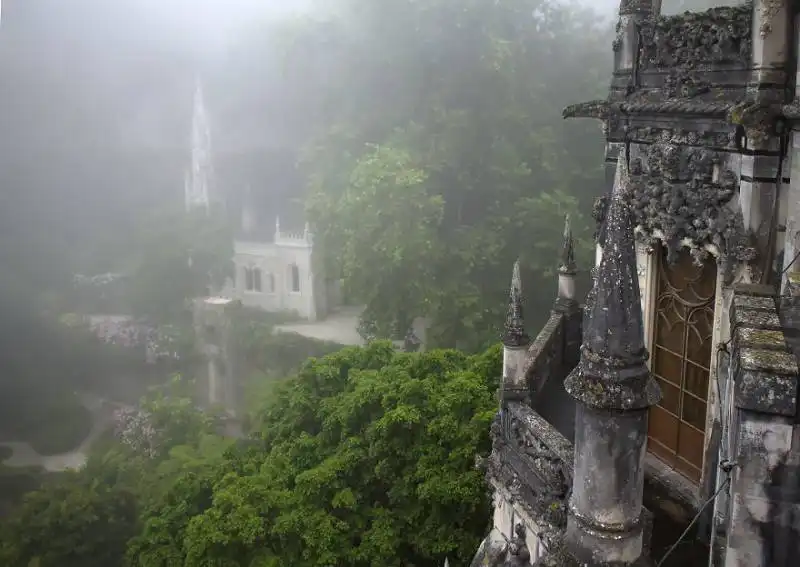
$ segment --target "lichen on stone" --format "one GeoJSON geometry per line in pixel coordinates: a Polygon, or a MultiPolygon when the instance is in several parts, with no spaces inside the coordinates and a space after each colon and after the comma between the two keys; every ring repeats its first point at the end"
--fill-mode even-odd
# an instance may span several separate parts
{"type": "MultiPolygon", "coordinates": [[[[756,255],[744,226],[740,211],[731,201],[736,192],[737,182],[735,173],[725,166],[721,154],[705,148],[689,147],[675,142],[666,130],[658,142],[641,146],[640,155],[632,159],[630,169],[631,185],[630,204],[640,238],[649,244],[659,241],[667,248],[668,261],[675,262],[679,250],[690,243],[690,252],[697,265],[702,264],[709,256],[709,246],[724,256],[730,256],[740,261],[752,261],[756,255]]],[[[604,222],[609,198],[605,196],[596,201],[593,215],[600,225],[604,222]]]]}
{"type": "Polygon", "coordinates": [[[787,346],[785,337],[783,332],[778,330],[770,330],[747,328],[739,328],[736,333],[737,335],[737,343],[742,346],[747,346],[773,350],[786,350],[787,346]]]}
{"type": "Polygon", "coordinates": [[[763,371],[787,375],[798,374],[798,369],[797,362],[793,355],[788,352],[762,349],[744,348],[739,352],[741,368],[745,370],[758,371],[763,371]]]}
{"type": "Polygon", "coordinates": [[[687,12],[677,15],[656,17],[643,23],[642,28],[641,61],[644,66],[662,68],[682,66],[692,68],[715,65],[725,65],[746,68],[751,65],[752,39],[752,1],[739,6],[731,7],[716,7],[703,12],[687,12]]]}

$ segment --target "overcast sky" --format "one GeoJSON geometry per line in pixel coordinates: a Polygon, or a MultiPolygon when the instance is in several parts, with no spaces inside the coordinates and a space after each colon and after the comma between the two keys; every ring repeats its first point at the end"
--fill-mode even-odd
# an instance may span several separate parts
{"type": "MultiPolygon", "coordinates": [[[[307,12],[310,6],[318,6],[326,4],[323,0],[139,0],[141,10],[156,19],[160,25],[172,28],[180,35],[191,35],[204,38],[205,47],[213,49],[229,41],[239,30],[258,21],[285,14],[307,12]]],[[[611,15],[615,12],[620,0],[573,0],[579,3],[592,6],[597,10],[611,15]]]]}
{"type": "MultiPolygon", "coordinates": [[[[117,131],[119,137],[149,145],[182,143],[186,129],[184,124],[198,65],[209,62],[216,67],[228,68],[230,61],[213,62],[228,52],[227,45],[252,35],[262,21],[295,13],[305,13],[333,3],[324,0],[0,0],[1,33],[0,44],[7,38],[4,54],[5,75],[15,77],[5,88],[5,110],[0,112],[0,127],[26,134],[13,139],[18,146],[27,138],[31,144],[78,142],[73,133],[82,132],[85,140],[93,130],[104,136],[117,131]],[[59,103],[54,105],[53,93],[58,93],[59,103]]],[[[610,15],[615,12],[619,0],[576,0],[610,15]]],[[[231,109],[222,108],[217,99],[215,117],[231,109]]],[[[255,134],[242,131],[241,139],[251,140],[255,134]]],[[[244,121],[252,130],[258,126],[251,121],[244,121]]],[[[206,99],[213,105],[213,93],[206,99]]]]}

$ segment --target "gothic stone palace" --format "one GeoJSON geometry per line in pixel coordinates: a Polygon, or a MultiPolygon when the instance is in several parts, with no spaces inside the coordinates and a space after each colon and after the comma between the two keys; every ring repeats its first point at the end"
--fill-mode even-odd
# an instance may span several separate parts
{"type": "Polygon", "coordinates": [[[666,549],[650,547],[655,506],[644,506],[648,492],[660,490],[687,511],[686,522],[698,515],[699,537],[708,543],[708,566],[779,567],[800,565],[800,432],[797,353],[800,342],[800,175],[800,100],[796,78],[800,24],[798,0],[718,1],[707,11],[663,16],[660,0],[622,0],[613,48],[614,69],[608,98],[567,107],[564,117],[600,119],[607,137],[606,160],[610,190],[596,205],[598,259],[592,289],[583,308],[576,300],[571,235],[567,226],[556,301],[549,321],[532,341],[524,330],[518,269],[514,273],[506,331],[500,411],[492,428],[493,449],[487,464],[487,479],[494,493],[494,524],[472,565],[646,565],[660,561],[666,549]]]}

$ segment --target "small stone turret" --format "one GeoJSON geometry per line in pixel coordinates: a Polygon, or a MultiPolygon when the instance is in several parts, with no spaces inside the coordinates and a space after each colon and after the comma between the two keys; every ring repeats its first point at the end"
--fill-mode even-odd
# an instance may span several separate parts
{"type": "Polygon", "coordinates": [[[566,536],[567,549],[578,561],[592,565],[610,563],[624,565],[636,563],[642,555],[643,533],[641,524],[648,409],[660,400],[660,388],[648,372],[636,261],[632,218],[628,201],[629,184],[627,154],[623,147],[619,157],[614,189],[607,217],[605,248],[594,285],[587,299],[580,363],[565,381],[566,391],[577,400],[575,432],[574,479],[566,536]]]}
{"type": "Polygon", "coordinates": [[[526,355],[531,339],[525,330],[524,325],[520,268],[519,261],[514,263],[508,309],[503,338],[503,392],[504,400],[526,400],[528,396],[528,388],[525,380],[524,365],[526,355]]]}
{"type": "Polygon", "coordinates": [[[565,219],[561,257],[561,261],[558,273],[558,298],[561,300],[574,302],[576,298],[575,279],[577,269],[574,257],[574,244],[569,216],[567,215],[565,219]]]}

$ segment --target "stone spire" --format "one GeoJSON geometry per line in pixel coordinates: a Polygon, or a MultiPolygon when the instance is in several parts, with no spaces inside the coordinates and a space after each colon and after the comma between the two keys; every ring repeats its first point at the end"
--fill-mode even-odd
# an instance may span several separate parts
{"type": "Polygon", "coordinates": [[[585,388],[577,388],[573,395],[588,405],[629,410],[647,407],[659,399],[659,390],[649,374],[646,364],[648,355],[645,347],[638,274],[637,273],[633,221],[629,204],[630,184],[626,152],[624,148],[620,152],[615,182],[605,223],[606,236],[605,244],[593,287],[588,295],[584,312],[584,332],[582,350],[582,374],[587,382],[605,382],[603,400],[585,388]]]}
{"type": "Polygon", "coordinates": [[[508,347],[516,347],[525,346],[530,343],[530,338],[525,331],[522,302],[522,292],[519,259],[514,264],[512,275],[512,279],[509,297],[509,302],[503,338],[503,344],[508,347]]]}
{"type": "Polygon", "coordinates": [[[276,241],[280,239],[281,235],[281,231],[280,224],[279,216],[276,216],[275,225],[275,234],[274,236],[276,241]]]}
{"type": "Polygon", "coordinates": [[[570,216],[566,214],[563,236],[561,258],[561,263],[559,269],[559,273],[570,274],[574,275],[577,270],[574,257],[574,242],[571,227],[570,216]]]}
{"type": "Polygon", "coordinates": [[[513,270],[508,309],[503,338],[503,378],[501,391],[503,404],[513,400],[524,401],[529,399],[529,391],[525,377],[524,365],[528,347],[532,341],[525,330],[522,303],[522,290],[519,261],[515,261],[513,270]]]}
{"type": "Polygon", "coordinates": [[[566,391],[577,400],[576,411],[573,493],[570,502],[566,541],[568,551],[582,563],[630,565],[641,558],[643,546],[643,534],[641,522],[648,409],[660,400],[660,389],[646,367],[647,353],[644,344],[642,317],[635,254],[633,224],[629,203],[630,185],[626,151],[623,146],[618,159],[616,176],[607,218],[606,242],[594,285],[587,299],[580,362],[564,383],[566,391]]]}
{"type": "Polygon", "coordinates": [[[211,149],[211,137],[201,84],[199,79],[196,84],[193,106],[191,133],[191,163],[186,175],[185,198],[187,210],[201,207],[208,210],[211,202],[211,188],[213,176],[213,169],[211,149]]]}

